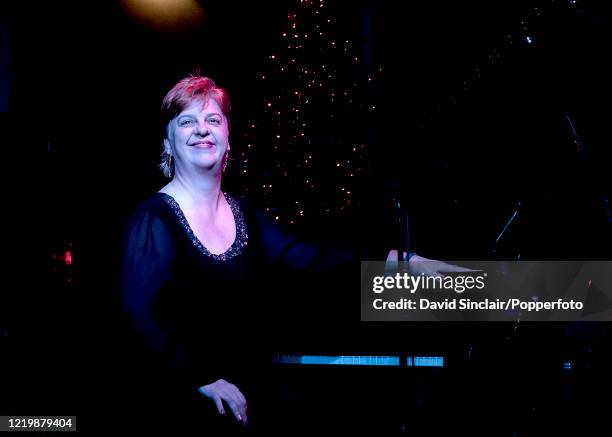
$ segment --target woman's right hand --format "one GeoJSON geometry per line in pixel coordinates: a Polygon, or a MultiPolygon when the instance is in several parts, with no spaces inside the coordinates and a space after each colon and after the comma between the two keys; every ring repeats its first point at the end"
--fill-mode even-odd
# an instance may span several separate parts
{"type": "Polygon", "coordinates": [[[237,420],[246,426],[248,422],[247,415],[247,402],[245,398],[238,388],[238,387],[223,379],[216,380],[216,382],[200,387],[198,391],[215,402],[219,414],[224,415],[225,413],[223,402],[227,403],[237,420]]]}

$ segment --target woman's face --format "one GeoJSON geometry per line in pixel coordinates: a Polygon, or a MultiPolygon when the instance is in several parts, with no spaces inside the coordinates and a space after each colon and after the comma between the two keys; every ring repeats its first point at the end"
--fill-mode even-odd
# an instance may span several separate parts
{"type": "Polygon", "coordinates": [[[209,98],[204,106],[199,101],[194,101],[169,123],[168,130],[168,137],[163,141],[167,151],[171,152],[175,160],[175,174],[180,174],[184,171],[190,172],[194,170],[215,170],[222,171],[223,163],[228,146],[229,133],[227,120],[218,104],[213,98],[209,98]]]}

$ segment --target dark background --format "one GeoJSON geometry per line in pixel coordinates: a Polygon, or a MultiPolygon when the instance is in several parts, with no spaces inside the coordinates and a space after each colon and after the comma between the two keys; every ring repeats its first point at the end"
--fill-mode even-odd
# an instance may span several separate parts
{"type": "MultiPolygon", "coordinates": [[[[426,257],[451,259],[609,259],[610,201],[609,152],[610,142],[610,13],[601,2],[428,2],[364,1],[328,4],[339,33],[352,39],[365,60],[364,71],[384,66],[371,95],[379,110],[369,124],[370,175],[360,186],[362,203],[346,214],[315,211],[310,221],[293,229],[318,238],[390,246],[398,243],[392,199],[399,198],[411,218],[411,246],[426,257]],[[493,242],[520,202],[518,217],[497,247],[493,242]],[[584,150],[578,151],[565,114],[571,115],[584,150]]],[[[86,418],[93,409],[80,401],[106,384],[117,389],[124,358],[123,329],[112,296],[116,238],[125,215],[165,183],[157,168],[159,132],[154,124],[161,99],[169,87],[197,66],[228,90],[232,99],[232,146],[240,150],[243,127],[264,97],[256,79],[287,18],[286,2],[201,2],[207,15],[205,26],[179,33],[159,33],[126,16],[114,2],[2,4],[1,125],[3,131],[7,267],[2,318],[3,376],[7,382],[2,413],[79,414],[86,418]],[[74,263],[68,267],[56,255],[71,249],[74,263]]],[[[311,378],[337,396],[327,382],[337,380],[345,396],[360,399],[354,379],[371,382],[365,396],[387,396],[394,408],[375,410],[369,427],[398,431],[406,416],[421,417],[420,429],[441,410],[459,416],[470,412],[466,406],[492,394],[487,379],[513,374],[496,392],[488,411],[503,422],[499,435],[534,428],[559,412],[578,411],[587,421],[598,421],[601,405],[590,402],[597,388],[608,383],[608,324],[530,324],[517,331],[512,325],[420,326],[360,324],[357,311],[325,315],[314,324],[309,308],[277,328],[289,337],[278,340],[284,351],[334,354],[415,353],[445,354],[450,369],[440,377],[414,374],[404,381],[410,397],[393,390],[395,374],[385,373],[386,383],[377,391],[375,373],[331,375],[324,369],[278,371],[279,393],[307,411],[316,403],[322,410],[312,423],[354,412],[350,405],[320,400],[307,384],[296,385],[297,378],[311,378]],[[562,373],[561,363],[571,358],[576,364],[572,374],[562,373]],[[425,401],[413,398],[412,384],[422,384],[425,401]],[[469,391],[469,403],[454,398],[469,391]]],[[[254,200],[267,163],[256,159],[247,179],[235,177],[235,188],[248,187],[254,200]]]]}

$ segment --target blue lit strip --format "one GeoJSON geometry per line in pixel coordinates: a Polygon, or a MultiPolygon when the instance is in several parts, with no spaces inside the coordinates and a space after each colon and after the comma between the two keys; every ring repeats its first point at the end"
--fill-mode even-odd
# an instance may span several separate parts
{"type": "Polygon", "coordinates": [[[307,355],[279,355],[274,357],[274,362],[284,364],[324,365],[345,365],[368,366],[400,366],[400,360],[399,356],[329,356],[307,355]]]}
{"type": "MultiPolygon", "coordinates": [[[[285,364],[320,365],[343,365],[366,366],[400,366],[400,356],[331,356],[309,355],[276,355],[273,360],[274,363],[285,364]]],[[[406,361],[407,367],[444,367],[444,356],[407,356],[406,361]]]]}
{"type": "Polygon", "coordinates": [[[444,367],[444,358],[437,356],[416,356],[414,357],[408,357],[408,366],[409,365],[412,358],[414,367],[444,367]]]}

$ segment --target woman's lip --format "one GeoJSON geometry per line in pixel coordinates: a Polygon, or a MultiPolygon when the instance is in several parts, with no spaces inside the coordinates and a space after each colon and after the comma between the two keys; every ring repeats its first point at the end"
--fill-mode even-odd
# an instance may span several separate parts
{"type": "Polygon", "coordinates": [[[212,147],[214,144],[210,142],[204,142],[200,143],[196,143],[192,144],[192,146],[197,147],[201,147],[205,148],[212,147]]]}

